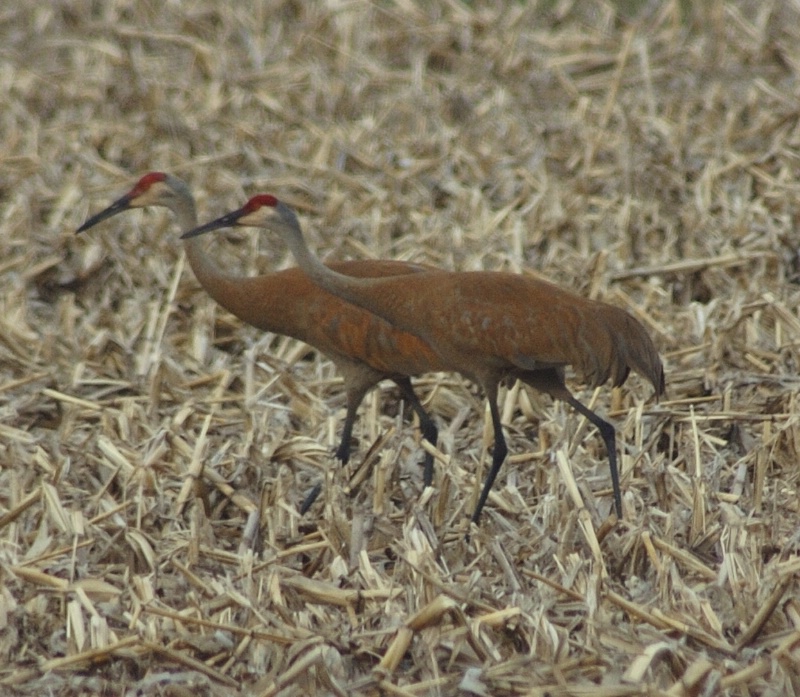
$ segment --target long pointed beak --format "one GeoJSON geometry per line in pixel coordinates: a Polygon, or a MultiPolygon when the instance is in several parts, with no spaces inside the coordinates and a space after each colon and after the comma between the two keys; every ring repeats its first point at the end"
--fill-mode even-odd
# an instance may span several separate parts
{"type": "Polygon", "coordinates": [[[109,218],[130,208],[131,197],[126,194],[102,211],[91,217],[87,220],[76,230],[76,235],[109,218]]]}
{"type": "Polygon", "coordinates": [[[217,219],[186,232],[181,235],[181,239],[186,239],[198,236],[222,228],[235,226],[240,218],[248,212],[243,207],[234,211],[224,215],[217,219]]]}

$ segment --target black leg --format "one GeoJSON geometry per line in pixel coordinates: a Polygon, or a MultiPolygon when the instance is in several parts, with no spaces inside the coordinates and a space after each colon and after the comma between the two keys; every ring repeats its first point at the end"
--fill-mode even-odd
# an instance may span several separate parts
{"type": "Polygon", "coordinates": [[[603,439],[607,449],[611,474],[614,502],[615,509],[618,518],[622,519],[622,514],[621,491],[617,461],[615,431],[613,425],[604,420],[582,404],[571,395],[562,397],[565,401],[597,427],[603,439]]]}
{"type": "Polygon", "coordinates": [[[615,431],[614,427],[575,399],[564,383],[563,374],[563,369],[547,369],[534,371],[522,371],[514,375],[535,389],[550,394],[553,398],[564,401],[589,420],[599,431],[607,448],[610,467],[615,508],[618,518],[622,518],[621,492],[617,462],[615,431]]]}
{"type": "Polygon", "coordinates": [[[335,456],[344,466],[349,461],[352,433],[357,415],[357,411],[366,393],[367,389],[359,389],[347,391],[347,399],[346,416],[343,428],[340,444],[335,452],[335,456]]]}
{"type": "Polygon", "coordinates": [[[488,473],[475,510],[471,518],[471,522],[477,525],[483,508],[485,504],[492,486],[508,452],[502,428],[497,400],[497,384],[489,388],[484,388],[489,402],[490,410],[494,431],[494,445],[491,468],[488,473]]]}
{"type": "MultiPolygon", "coordinates": [[[[424,408],[413,389],[410,379],[407,377],[402,378],[398,378],[394,380],[406,402],[408,403],[417,415],[420,422],[420,428],[423,438],[428,441],[431,445],[436,446],[438,439],[438,430],[433,420],[424,408]]],[[[433,476],[433,457],[430,453],[426,452],[424,460],[424,486],[432,486],[433,476]]]]}
{"type": "Polygon", "coordinates": [[[317,483],[310,491],[299,507],[299,514],[302,516],[309,510],[320,494],[322,489],[322,485],[317,483]]]}

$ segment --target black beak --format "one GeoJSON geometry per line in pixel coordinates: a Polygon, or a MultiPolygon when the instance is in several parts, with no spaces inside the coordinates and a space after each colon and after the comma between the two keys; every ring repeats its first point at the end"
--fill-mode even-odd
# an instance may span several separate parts
{"type": "Polygon", "coordinates": [[[198,236],[222,228],[235,226],[237,222],[247,211],[242,208],[224,215],[217,219],[186,232],[181,235],[181,239],[186,239],[198,236]]]}
{"type": "Polygon", "coordinates": [[[130,196],[126,194],[102,211],[91,217],[82,225],[77,229],[76,234],[80,233],[109,218],[130,208],[130,196]]]}

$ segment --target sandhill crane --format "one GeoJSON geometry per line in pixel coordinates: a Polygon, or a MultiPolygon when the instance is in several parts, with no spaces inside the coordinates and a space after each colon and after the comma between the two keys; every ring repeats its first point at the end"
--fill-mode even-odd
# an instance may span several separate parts
{"type": "MultiPolygon", "coordinates": [[[[416,396],[409,376],[443,369],[437,353],[415,335],[396,330],[382,319],[319,288],[303,272],[296,268],[254,277],[237,277],[223,273],[204,251],[200,240],[185,240],[185,251],[195,275],[202,286],[216,302],[243,321],[257,328],[298,339],[312,346],[330,358],[343,376],[346,394],[346,414],[341,441],[334,455],[345,464],[349,460],[352,432],[358,408],[367,392],[383,379],[390,379],[398,386],[401,394],[418,416],[423,437],[435,446],[438,435],[437,427],[416,396]]],[[[88,219],[76,232],[82,232],[105,220],[126,210],[151,206],[164,206],[173,212],[183,232],[197,226],[194,198],[186,184],[174,176],[161,172],[152,172],[143,176],[131,190],[102,211],[88,219]]],[[[422,265],[392,261],[357,260],[332,264],[335,271],[353,276],[392,276],[421,272],[430,268],[422,265]]],[[[432,481],[432,455],[425,453],[424,485],[429,486],[432,481]]]]}
{"type": "Polygon", "coordinates": [[[538,278],[502,272],[452,272],[432,270],[406,277],[356,278],[325,266],[307,248],[297,216],[291,208],[270,194],[259,194],[239,209],[182,235],[185,239],[227,226],[257,226],[277,231],[285,238],[300,267],[322,288],[387,320],[397,329],[416,335],[437,352],[449,370],[455,370],[481,385],[488,400],[494,432],[492,462],[471,521],[477,524],[494,481],[507,454],[497,401],[499,383],[506,378],[516,378],[533,387],[569,404],[598,428],[608,450],[616,515],[623,517],[614,427],[575,399],[564,383],[565,367],[571,365],[591,386],[599,386],[610,378],[614,387],[623,384],[632,368],[652,383],[657,397],[664,392],[664,371],[657,349],[642,324],[623,309],[581,296],[538,278]]]}

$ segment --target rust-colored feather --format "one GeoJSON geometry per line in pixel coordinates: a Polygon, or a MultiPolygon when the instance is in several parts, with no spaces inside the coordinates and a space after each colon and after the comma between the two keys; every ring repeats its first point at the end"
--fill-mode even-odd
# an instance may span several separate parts
{"type": "MultiPolygon", "coordinates": [[[[438,354],[418,336],[398,330],[385,320],[357,306],[347,303],[317,286],[299,269],[293,268],[261,276],[241,278],[200,277],[203,286],[219,304],[252,326],[292,337],[308,343],[329,356],[341,356],[362,362],[385,375],[412,375],[446,369],[438,354]]],[[[399,262],[353,260],[329,264],[335,271],[356,277],[378,277],[385,274],[399,276],[420,271],[427,267],[399,262]]]]}
{"type": "Polygon", "coordinates": [[[610,379],[615,386],[623,384],[631,368],[651,382],[657,395],[664,390],[663,370],[656,348],[642,325],[628,313],[609,304],[591,300],[538,278],[497,272],[467,272],[455,274],[441,271],[426,271],[406,280],[395,277],[373,279],[368,289],[360,288],[349,298],[406,332],[417,334],[438,351],[451,368],[476,377],[504,371],[531,371],[570,366],[590,385],[598,386],[610,379]]]}

